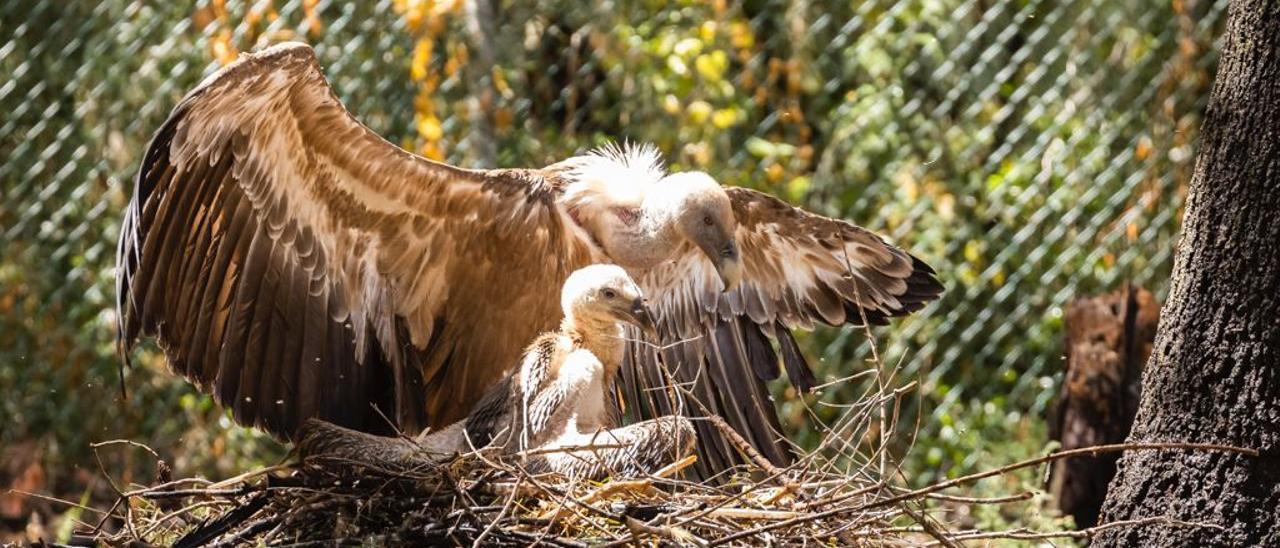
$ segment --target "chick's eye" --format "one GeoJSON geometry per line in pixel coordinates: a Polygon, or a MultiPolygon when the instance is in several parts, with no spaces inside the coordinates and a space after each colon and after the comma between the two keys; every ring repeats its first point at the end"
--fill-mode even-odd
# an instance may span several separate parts
{"type": "Polygon", "coordinates": [[[708,215],[709,216],[704,216],[703,221],[704,225],[710,226],[713,225],[714,221],[712,217],[708,215]]]}
{"type": "Polygon", "coordinates": [[[608,299],[612,299],[616,297],[616,292],[610,289],[607,289],[603,291],[603,293],[604,297],[608,299]]]}

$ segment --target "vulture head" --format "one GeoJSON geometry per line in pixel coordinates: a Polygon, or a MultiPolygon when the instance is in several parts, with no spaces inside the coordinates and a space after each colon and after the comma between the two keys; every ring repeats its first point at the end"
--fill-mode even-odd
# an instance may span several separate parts
{"type": "Polygon", "coordinates": [[[724,292],[734,289],[742,279],[742,268],[735,236],[737,224],[728,195],[716,181],[704,172],[686,172],[667,175],[663,180],[661,192],[668,192],[675,196],[669,202],[674,206],[673,221],[677,231],[684,239],[697,247],[713,264],[723,284],[724,292]]]}
{"type": "Polygon", "coordinates": [[[719,183],[704,172],[667,173],[657,150],[647,145],[608,145],[551,167],[557,171],[563,170],[570,182],[565,191],[565,202],[579,224],[588,231],[613,261],[628,269],[647,270],[678,256],[687,244],[699,250],[713,265],[727,291],[735,288],[743,275],[735,234],[737,225],[729,195],[719,183]]]}
{"type": "Polygon", "coordinates": [[[596,264],[579,269],[570,275],[563,286],[561,302],[566,323],[581,328],[593,328],[609,331],[608,327],[624,323],[637,326],[653,339],[657,339],[654,319],[639,287],[622,267],[608,264],[596,264]]]}

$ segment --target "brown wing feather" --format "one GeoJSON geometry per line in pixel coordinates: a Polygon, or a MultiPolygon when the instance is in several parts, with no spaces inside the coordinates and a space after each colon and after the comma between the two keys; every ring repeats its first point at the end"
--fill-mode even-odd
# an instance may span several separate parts
{"type": "Polygon", "coordinates": [[[432,162],[391,145],[353,119],[330,90],[310,47],[284,44],[243,58],[210,77],[183,99],[154,137],[139,172],[135,194],[125,216],[119,248],[118,297],[122,349],[144,335],[156,335],[172,366],[231,409],[238,420],[290,437],[303,420],[314,416],[355,428],[378,429],[384,414],[408,431],[461,419],[474,401],[517,360],[523,344],[558,321],[558,286],[574,268],[593,262],[591,244],[579,237],[553,202],[553,189],[536,171],[470,171],[432,162]]]}
{"type": "Polygon", "coordinates": [[[744,282],[740,288],[716,300],[715,308],[723,315],[748,315],[758,324],[780,319],[787,328],[810,328],[814,323],[862,325],[864,315],[871,324],[884,325],[889,317],[901,316],[918,310],[941,294],[942,288],[928,265],[870,232],[851,223],[806,212],[770,195],[749,189],[729,187],[728,191],[739,226],[736,233],[744,265],[744,282]],[[754,310],[747,302],[758,303],[754,310]]]}
{"type": "MultiPolygon", "coordinates": [[[[637,407],[640,417],[660,416],[676,406],[669,391],[649,390],[666,383],[658,372],[660,361],[683,364],[672,369],[674,381],[689,384],[699,401],[684,407],[695,414],[710,412],[721,416],[776,464],[788,461],[789,452],[764,382],[779,376],[779,357],[793,385],[804,391],[817,384],[791,333],[791,329],[807,329],[818,323],[837,325],[887,324],[889,318],[914,312],[940,295],[942,288],[929,265],[852,223],[811,214],[767,194],[743,188],[727,188],[738,225],[735,235],[743,261],[744,280],[736,290],[721,294],[721,283],[710,262],[691,245],[682,250],[678,259],[651,270],[638,279],[660,319],[664,343],[672,346],[661,355],[641,345],[632,345],[623,373],[630,401],[641,400],[637,407]]],[[[696,421],[704,474],[741,460],[705,422],[696,421]]]]}

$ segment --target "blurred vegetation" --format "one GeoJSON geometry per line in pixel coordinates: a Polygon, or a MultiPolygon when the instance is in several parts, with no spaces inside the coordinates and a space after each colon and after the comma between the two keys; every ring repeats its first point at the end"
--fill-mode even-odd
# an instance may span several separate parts
{"type": "MultiPolygon", "coordinates": [[[[1047,445],[1041,418],[1059,380],[1062,308],[1073,296],[1100,292],[1130,280],[1164,294],[1199,123],[1214,69],[1224,3],[1199,0],[1094,2],[1066,0],[882,0],[847,2],[632,0],[599,4],[545,0],[469,4],[456,0],[177,2],[36,0],[0,4],[0,163],[0,446],[36,439],[54,484],[76,481],[70,469],[96,469],[88,443],[117,437],[145,441],[181,472],[223,475],[284,454],[276,442],[233,425],[211,401],[167,373],[157,351],[143,350],[119,387],[114,334],[114,241],[136,167],[150,135],[185,91],[237,53],[289,38],[313,43],[337,92],[359,119],[390,140],[425,155],[473,167],[544,165],[610,140],[652,141],[664,151],[673,169],[704,169],[726,184],[758,187],[822,213],[856,221],[910,248],[937,269],[949,290],[941,301],[915,316],[874,332],[879,356],[921,386],[902,424],[920,426],[905,466],[912,482],[960,474],[1039,452],[1047,445]]],[[[839,379],[866,368],[873,346],[861,329],[821,329],[802,338],[821,377],[839,379]]],[[[847,381],[800,400],[784,382],[776,386],[785,425],[805,444],[817,437],[806,408],[828,422],[864,387],[847,381]]],[[[107,468],[146,477],[151,461],[125,448],[103,450],[107,468]]]]}

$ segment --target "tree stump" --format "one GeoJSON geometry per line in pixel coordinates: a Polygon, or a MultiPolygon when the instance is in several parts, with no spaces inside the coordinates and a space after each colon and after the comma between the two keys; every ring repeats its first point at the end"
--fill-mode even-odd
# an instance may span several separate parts
{"type": "MultiPolygon", "coordinates": [[[[1151,353],[1159,316],[1159,306],[1152,294],[1145,289],[1128,286],[1121,290],[1097,297],[1077,299],[1068,306],[1065,325],[1066,373],[1050,425],[1050,436],[1068,449],[1123,442],[1131,429],[1140,399],[1142,370],[1151,353]]],[[[1116,470],[1117,452],[1098,456],[1064,459],[1054,464],[1051,474],[1050,490],[1062,512],[1073,516],[1078,528],[1096,526],[1108,485],[1116,470]]]]}

